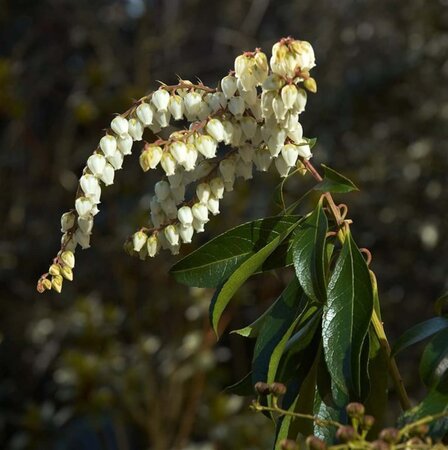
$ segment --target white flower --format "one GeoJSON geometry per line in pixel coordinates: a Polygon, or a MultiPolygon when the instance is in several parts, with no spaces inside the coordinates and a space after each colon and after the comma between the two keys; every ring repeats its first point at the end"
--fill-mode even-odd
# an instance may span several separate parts
{"type": "Polygon", "coordinates": [[[123,164],[123,154],[119,151],[118,150],[112,155],[107,157],[107,159],[114,169],[117,170],[121,169],[123,164]]]}
{"type": "Polygon", "coordinates": [[[176,161],[176,162],[180,164],[184,162],[186,160],[187,156],[187,147],[185,143],[180,141],[174,141],[174,142],[170,144],[169,149],[170,152],[173,157],[176,161]]]}
{"type": "Polygon", "coordinates": [[[261,105],[263,117],[266,119],[272,116],[273,112],[274,113],[272,105],[273,101],[275,97],[275,93],[271,91],[263,91],[261,97],[261,105]]]}
{"type": "Polygon", "coordinates": [[[314,51],[310,43],[306,41],[297,41],[297,47],[301,47],[296,49],[298,55],[297,58],[297,63],[299,67],[300,67],[302,71],[308,71],[315,67],[315,56],[314,51]]]}
{"type": "Polygon", "coordinates": [[[281,97],[284,105],[287,110],[292,109],[296,101],[298,93],[296,87],[293,83],[288,85],[284,86],[281,91],[281,97]]]}
{"type": "Polygon", "coordinates": [[[91,213],[93,206],[93,204],[89,198],[85,197],[78,197],[75,202],[75,208],[77,212],[79,217],[86,217],[91,213]]]}
{"type": "Polygon", "coordinates": [[[221,82],[221,88],[226,98],[229,99],[233,97],[236,91],[237,87],[237,81],[235,77],[231,75],[228,75],[222,79],[221,82]]]}
{"type": "Polygon", "coordinates": [[[178,231],[183,243],[191,243],[194,232],[194,229],[192,225],[187,225],[189,226],[185,226],[179,227],[178,231]]]}
{"type": "Polygon", "coordinates": [[[264,149],[259,149],[255,151],[254,158],[254,162],[258,170],[264,172],[268,170],[271,163],[271,155],[269,151],[268,150],[263,148],[264,149]]]}
{"type": "Polygon", "coordinates": [[[139,120],[135,118],[131,118],[129,121],[129,134],[132,138],[134,141],[138,141],[142,140],[143,132],[144,132],[144,128],[142,124],[139,120]]]}
{"type": "Polygon", "coordinates": [[[161,160],[163,154],[163,150],[160,146],[152,145],[147,145],[144,149],[140,156],[139,160],[142,168],[146,173],[149,169],[153,169],[157,167],[157,166],[161,160]]]}
{"type": "Polygon", "coordinates": [[[187,147],[187,152],[185,161],[182,164],[186,171],[192,171],[195,167],[198,156],[198,152],[193,144],[188,144],[187,147]]]}
{"type": "Polygon", "coordinates": [[[139,231],[135,233],[134,234],[132,238],[133,242],[133,247],[134,251],[139,252],[143,247],[146,243],[147,239],[147,235],[143,231],[139,231]]]}
{"type": "Polygon", "coordinates": [[[228,145],[232,142],[233,137],[233,133],[234,129],[233,124],[228,120],[226,120],[222,122],[222,123],[224,131],[224,139],[223,139],[225,144],[228,145]]]}
{"type": "Polygon", "coordinates": [[[312,156],[311,150],[309,145],[304,139],[298,146],[298,154],[305,159],[309,160],[312,156]]]}
{"type": "Polygon", "coordinates": [[[166,218],[166,217],[163,211],[161,210],[157,212],[153,211],[152,210],[150,214],[151,218],[151,221],[154,227],[158,228],[159,227],[165,222],[166,218]]]}
{"type": "Polygon", "coordinates": [[[61,232],[65,232],[71,229],[75,225],[76,215],[71,211],[64,213],[61,217],[61,232]]]}
{"type": "Polygon", "coordinates": [[[261,122],[263,116],[261,104],[258,100],[255,104],[250,106],[250,110],[252,113],[254,117],[257,122],[261,122]]]}
{"type": "Polygon", "coordinates": [[[165,237],[171,246],[177,246],[179,242],[179,233],[177,229],[174,225],[169,225],[164,229],[164,233],[165,237]]]}
{"type": "Polygon", "coordinates": [[[204,223],[208,222],[208,211],[207,206],[203,204],[198,202],[193,205],[192,209],[192,213],[194,217],[195,218],[199,221],[201,221],[204,223]]]}
{"type": "Polygon", "coordinates": [[[133,140],[131,136],[127,133],[118,137],[117,142],[117,146],[120,151],[123,155],[130,155],[133,143],[133,140]]]}
{"type": "Polygon", "coordinates": [[[116,116],[111,122],[111,129],[119,136],[128,133],[128,122],[124,117],[120,116],[116,116]]]}
{"type": "Polygon", "coordinates": [[[86,249],[90,247],[90,238],[91,234],[83,233],[81,229],[78,228],[75,233],[74,238],[79,245],[80,245],[82,249],[86,249]]]}
{"type": "Polygon", "coordinates": [[[113,167],[108,162],[105,166],[100,178],[104,183],[107,186],[112,185],[114,180],[114,176],[115,172],[113,167]]]}
{"type": "Polygon", "coordinates": [[[227,101],[226,97],[223,92],[216,92],[205,97],[205,100],[209,106],[212,112],[215,112],[227,106],[227,101]]]}
{"type": "Polygon", "coordinates": [[[223,198],[224,190],[224,183],[222,178],[220,177],[214,177],[210,182],[210,188],[212,193],[217,199],[221,199],[223,198]]]}
{"type": "Polygon", "coordinates": [[[221,174],[224,181],[225,182],[230,182],[234,180],[235,176],[235,160],[229,158],[221,161],[219,165],[219,170],[221,174]]]}
{"type": "Polygon", "coordinates": [[[297,97],[294,106],[294,111],[300,114],[303,110],[304,112],[307,101],[307,92],[303,89],[299,88],[297,93],[297,97]]]}
{"type": "Polygon", "coordinates": [[[238,150],[239,155],[242,160],[247,163],[252,162],[255,150],[255,148],[251,145],[248,144],[241,146],[238,150]]]}
{"type": "Polygon", "coordinates": [[[200,109],[200,105],[202,101],[202,96],[197,92],[193,91],[187,93],[184,98],[185,114],[189,120],[193,120],[197,116],[200,109]]]}
{"type": "Polygon", "coordinates": [[[272,106],[274,111],[275,116],[278,122],[284,119],[287,111],[287,110],[280,95],[276,95],[273,100],[272,106]]]}
{"type": "Polygon", "coordinates": [[[87,166],[92,173],[94,175],[99,178],[102,174],[106,165],[106,160],[104,156],[100,154],[93,154],[88,158],[87,162],[87,166]]]}
{"type": "MultiPolygon", "coordinates": [[[[255,86],[248,90],[244,90],[241,85],[238,88],[240,95],[248,106],[251,106],[255,104],[258,100],[258,96],[257,91],[255,86]]],[[[239,81],[238,79],[239,83],[240,85],[240,79],[239,81]]]]}
{"type": "Polygon", "coordinates": [[[86,174],[81,177],[79,181],[81,188],[85,195],[86,196],[96,196],[98,193],[98,189],[100,192],[100,186],[97,178],[93,175],[89,174],[86,174]]]}
{"type": "Polygon", "coordinates": [[[166,110],[167,111],[158,110],[160,111],[156,111],[154,116],[157,122],[160,126],[158,131],[155,131],[150,127],[154,133],[158,132],[162,128],[164,128],[168,126],[171,118],[171,114],[170,112],[166,110]]]}
{"type": "Polygon", "coordinates": [[[196,195],[199,201],[200,202],[206,204],[211,194],[211,189],[209,184],[204,182],[197,185],[196,190],[196,195]]]}
{"type": "Polygon", "coordinates": [[[224,133],[224,128],[222,122],[218,119],[214,118],[210,120],[209,120],[206,126],[206,129],[209,135],[214,138],[217,142],[220,142],[224,140],[225,132],[224,133]]]}
{"type": "Polygon", "coordinates": [[[229,101],[228,107],[230,112],[235,116],[240,116],[244,113],[245,109],[245,104],[244,99],[240,96],[236,97],[232,97],[229,101]]]}
{"type": "Polygon", "coordinates": [[[257,123],[255,119],[253,117],[249,116],[245,116],[240,119],[240,123],[242,130],[244,134],[247,139],[251,139],[254,137],[257,127],[257,123]]]}
{"type": "Polygon", "coordinates": [[[176,163],[172,155],[168,152],[164,152],[161,159],[161,165],[167,176],[174,175],[176,167],[176,163]]]}
{"type": "Polygon", "coordinates": [[[211,113],[212,112],[210,107],[205,103],[207,102],[202,101],[199,105],[197,116],[200,121],[205,120],[211,113]]]}
{"type": "Polygon", "coordinates": [[[210,197],[207,203],[207,207],[211,214],[216,215],[220,213],[219,206],[219,201],[218,199],[214,197],[210,197]]]}
{"type": "Polygon", "coordinates": [[[181,203],[185,198],[186,186],[181,184],[181,185],[178,186],[173,188],[172,186],[171,188],[171,194],[176,204],[181,203]]]}
{"type": "Polygon", "coordinates": [[[159,88],[158,90],[153,93],[151,100],[152,103],[158,111],[167,111],[170,99],[170,95],[169,92],[162,88],[159,88]]]}
{"type": "Polygon", "coordinates": [[[195,217],[193,221],[193,227],[196,232],[196,233],[200,233],[205,231],[204,226],[204,222],[200,220],[195,217]]]}
{"type": "Polygon", "coordinates": [[[142,103],[137,107],[136,112],[137,116],[144,126],[148,126],[152,124],[153,120],[153,117],[154,113],[151,107],[148,103],[142,103]]]}
{"type": "Polygon", "coordinates": [[[235,175],[241,177],[245,180],[249,180],[253,178],[252,169],[252,161],[246,162],[241,159],[237,162],[235,170],[235,175]]]}
{"type": "Polygon", "coordinates": [[[184,103],[182,98],[178,95],[174,95],[170,97],[169,106],[169,110],[175,120],[181,120],[183,119],[184,109],[184,103]]]}
{"type": "Polygon", "coordinates": [[[282,156],[280,155],[279,157],[275,158],[275,165],[281,177],[285,177],[288,175],[290,168],[282,156]]]}
{"type": "Polygon", "coordinates": [[[161,207],[163,210],[166,216],[170,219],[177,219],[177,208],[175,200],[171,197],[167,197],[164,201],[161,202],[161,207]]]}
{"type": "Polygon", "coordinates": [[[296,145],[290,144],[286,144],[283,148],[281,152],[283,158],[288,166],[288,167],[292,167],[295,166],[299,153],[298,147],[296,145]]]}
{"type": "Polygon", "coordinates": [[[65,232],[62,236],[61,241],[61,248],[65,249],[66,251],[73,252],[75,251],[77,244],[77,242],[74,235],[70,235],[66,233],[65,232]]]}
{"type": "Polygon", "coordinates": [[[150,257],[154,257],[157,254],[159,247],[158,239],[156,234],[152,234],[147,240],[147,252],[150,257]]]}
{"type": "Polygon", "coordinates": [[[183,226],[187,226],[192,225],[193,221],[193,216],[191,208],[188,206],[182,206],[178,211],[178,219],[182,224],[183,226]]]}
{"type": "Polygon", "coordinates": [[[302,125],[298,122],[296,122],[294,127],[293,128],[291,127],[288,129],[287,136],[293,141],[297,144],[301,142],[302,142],[303,134],[303,130],[302,125]]]}
{"type": "Polygon", "coordinates": [[[86,234],[91,234],[93,227],[93,219],[92,215],[87,217],[78,217],[77,223],[82,232],[86,234]]]}
{"type": "Polygon", "coordinates": [[[176,173],[170,176],[168,176],[168,180],[172,189],[180,186],[183,182],[184,175],[183,170],[182,168],[178,168],[180,169],[176,171],[176,173]]]}
{"type": "Polygon", "coordinates": [[[201,135],[196,138],[194,143],[197,150],[207,159],[212,158],[216,156],[217,143],[214,138],[208,135],[201,135]]]}
{"type": "Polygon", "coordinates": [[[116,138],[110,135],[106,135],[101,138],[100,143],[100,147],[105,156],[109,156],[116,152],[117,147],[117,143],[116,138]]]}
{"type": "Polygon", "coordinates": [[[167,181],[161,180],[155,184],[154,189],[157,198],[159,202],[163,202],[165,200],[169,197],[171,192],[170,185],[167,181]]]}
{"type": "Polygon", "coordinates": [[[262,85],[262,89],[265,91],[276,91],[280,89],[284,86],[285,82],[282,77],[277,74],[273,74],[269,75],[265,80],[262,85]]]}

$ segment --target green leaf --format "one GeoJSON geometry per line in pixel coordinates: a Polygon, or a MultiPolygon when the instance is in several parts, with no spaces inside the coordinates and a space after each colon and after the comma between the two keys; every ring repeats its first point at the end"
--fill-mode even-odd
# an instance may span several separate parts
{"type": "Polygon", "coordinates": [[[210,306],[210,321],[215,332],[218,336],[218,326],[221,315],[235,293],[241,286],[263,263],[282,242],[297,226],[301,222],[296,220],[295,222],[275,237],[266,245],[244,261],[229,277],[216,292],[212,299],[210,306]]]}
{"type": "Polygon", "coordinates": [[[422,379],[426,386],[437,389],[438,391],[448,393],[448,328],[444,328],[435,335],[425,349],[420,364],[420,374],[422,379]]]}
{"type": "Polygon", "coordinates": [[[350,233],[348,233],[330,279],[327,296],[327,302],[324,306],[322,332],[325,358],[329,372],[332,376],[332,382],[335,400],[339,407],[344,397],[336,398],[336,393],[342,393],[352,399],[360,399],[362,395],[361,388],[361,352],[371,319],[373,308],[373,299],[372,286],[368,268],[364,258],[357,247],[350,233]]]}
{"type": "Polygon", "coordinates": [[[353,191],[359,191],[358,187],[348,178],[332,169],[326,165],[322,164],[324,171],[324,176],[322,181],[313,188],[313,189],[325,192],[338,193],[347,193],[353,191]]]}
{"type": "Polygon", "coordinates": [[[253,221],[236,227],[216,237],[188,255],[173,266],[170,271],[176,280],[189,286],[204,287],[216,287],[223,283],[235,270],[242,263],[281,235],[293,225],[297,223],[299,216],[289,216],[283,215],[253,221]]]}
{"type": "Polygon", "coordinates": [[[322,207],[322,197],[313,213],[305,219],[297,230],[295,236],[292,246],[294,264],[296,275],[307,296],[315,301],[323,303],[326,299],[326,290],[325,269],[324,265],[325,259],[325,242],[328,229],[328,221],[322,207]]]}
{"type": "Polygon", "coordinates": [[[446,293],[440,297],[436,300],[434,308],[437,315],[442,316],[443,314],[443,309],[448,306],[448,293],[446,293]]]}
{"type": "Polygon", "coordinates": [[[266,317],[262,326],[255,344],[252,367],[253,371],[253,384],[259,381],[264,381],[268,383],[275,381],[277,370],[283,351],[301,316],[305,310],[308,301],[298,281],[294,278],[283,292],[278,300],[270,312],[266,317]]]}
{"type": "Polygon", "coordinates": [[[442,330],[448,327],[448,318],[440,317],[435,317],[414,326],[408,330],[404,332],[394,345],[392,351],[392,355],[395,355],[401,351],[408,347],[432,336],[442,330]]]}

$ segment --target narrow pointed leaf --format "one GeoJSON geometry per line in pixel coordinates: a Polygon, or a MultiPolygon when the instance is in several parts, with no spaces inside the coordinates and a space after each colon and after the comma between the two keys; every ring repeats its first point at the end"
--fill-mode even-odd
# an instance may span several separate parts
{"type": "Polygon", "coordinates": [[[301,226],[297,229],[292,246],[294,264],[296,275],[300,283],[308,297],[318,302],[325,303],[326,296],[325,263],[325,242],[328,229],[328,221],[323,210],[321,199],[313,213],[302,222],[301,226]]]}
{"type": "Polygon", "coordinates": [[[422,379],[426,386],[448,393],[448,328],[444,328],[434,336],[424,350],[420,364],[420,374],[422,379]]]}
{"type": "Polygon", "coordinates": [[[245,260],[230,276],[215,293],[210,305],[210,321],[215,332],[218,336],[218,324],[223,312],[233,296],[241,286],[266,260],[273,252],[297,226],[300,222],[296,220],[296,222],[292,224],[285,230],[272,239],[268,244],[263,247],[257,252],[245,260]]]}
{"type": "Polygon", "coordinates": [[[324,171],[324,176],[322,181],[313,188],[313,189],[325,192],[338,193],[347,193],[353,191],[359,191],[358,187],[348,178],[332,169],[329,167],[322,164],[324,171]]]}
{"type": "Polygon", "coordinates": [[[170,271],[176,280],[189,286],[204,287],[216,287],[223,283],[241,263],[245,261],[283,233],[296,223],[299,217],[282,215],[253,221],[236,227],[216,237],[175,264],[170,271]]]}
{"type": "Polygon", "coordinates": [[[422,341],[432,336],[442,330],[448,327],[448,318],[442,317],[435,317],[414,326],[408,330],[404,332],[394,345],[392,351],[392,355],[396,354],[412,345],[422,341]]]}
{"type": "MultiPolygon", "coordinates": [[[[368,268],[363,257],[350,234],[348,233],[332,274],[328,287],[327,302],[324,306],[322,332],[325,357],[328,369],[331,375],[335,392],[341,392],[352,399],[359,399],[361,395],[361,351],[367,333],[373,310],[373,299],[372,286],[368,268]]],[[[339,400],[335,398],[339,405],[339,400]]]]}

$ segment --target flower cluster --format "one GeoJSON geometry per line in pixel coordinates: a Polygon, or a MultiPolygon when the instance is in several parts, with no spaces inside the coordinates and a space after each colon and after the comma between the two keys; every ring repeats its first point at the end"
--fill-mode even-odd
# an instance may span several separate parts
{"type": "Polygon", "coordinates": [[[254,167],[259,171],[267,171],[273,163],[281,177],[286,177],[294,167],[312,156],[309,141],[304,137],[299,115],[304,111],[307,100],[307,91],[316,92],[316,82],[308,74],[315,64],[314,51],[309,43],[286,37],[274,45],[270,65],[265,54],[258,49],[253,52],[246,52],[236,58],[234,70],[224,77],[216,89],[184,80],[173,86],[162,85],[159,89],[141,99],[125,113],[114,118],[106,135],[101,138],[98,147],[90,157],[80,179],[75,209],[63,214],[61,220],[61,249],[47,273],[38,280],[38,291],[53,289],[60,292],[64,278],[71,280],[75,249],[79,245],[82,249],[89,248],[95,214],[99,212],[101,187],[113,184],[115,171],[122,169],[124,156],[131,154],[134,141],[142,141],[145,128],[155,134],[177,121],[190,124],[188,128],[174,131],[166,138],[144,143],[140,158],[140,165],[145,172],[160,166],[165,176],[156,184],[154,195],[151,200],[149,226],[140,229],[128,240],[126,247],[130,253],[136,253],[143,259],[157,254],[162,247],[177,255],[181,243],[190,243],[194,233],[202,232],[211,215],[219,214],[219,204],[225,192],[232,191],[236,178],[251,179],[254,167]],[[186,187],[195,183],[194,198],[185,199],[186,187]]]}

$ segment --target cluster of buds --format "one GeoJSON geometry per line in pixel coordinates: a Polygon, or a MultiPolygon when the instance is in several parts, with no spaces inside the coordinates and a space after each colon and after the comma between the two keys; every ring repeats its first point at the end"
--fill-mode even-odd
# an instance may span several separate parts
{"type": "MultiPolygon", "coordinates": [[[[59,266],[63,254],[73,253],[78,245],[84,249],[89,247],[95,215],[99,212],[101,188],[113,184],[115,171],[122,168],[124,156],[131,154],[133,143],[142,140],[146,128],[154,135],[177,121],[190,126],[171,133],[167,139],[158,138],[150,143],[145,141],[140,156],[140,164],[144,172],[162,167],[163,178],[156,183],[154,194],[150,202],[150,216],[147,226],[140,229],[126,243],[126,250],[143,258],[155,256],[163,247],[177,255],[181,244],[191,242],[194,233],[202,232],[210,216],[220,213],[219,203],[225,192],[232,191],[236,178],[251,179],[254,170],[267,171],[272,164],[281,177],[285,177],[304,160],[312,156],[308,138],[304,138],[299,116],[306,109],[307,91],[316,92],[316,85],[309,72],[315,64],[314,53],[309,43],[286,38],[274,45],[270,65],[265,54],[259,48],[252,52],[246,52],[236,58],[235,67],[214,89],[184,80],[173,86],[162,85],[159,89],[141,99],[125,113],[114,118],[106,135],[102,137],[97,148],[89,158],[80,180],[74,209],[64,214],[61,219],[62,231],[61,249],[54,261],[59,266]],[[185,199],[186,186],[195,183],[193,198],[185,199]]],[[[38,288],[40,292],[52,288],[60,291],[61,279],[57,289],[49,277],[54,277],[50,270],[39,279],[38,288]]]]}

